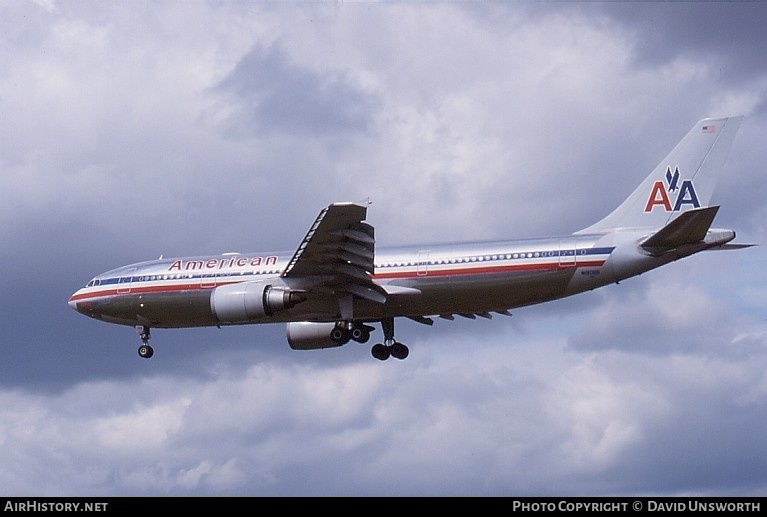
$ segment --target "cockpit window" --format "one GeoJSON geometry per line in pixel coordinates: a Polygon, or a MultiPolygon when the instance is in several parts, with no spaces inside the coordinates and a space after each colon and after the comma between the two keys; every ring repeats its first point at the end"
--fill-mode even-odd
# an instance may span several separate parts
{"type": "Polygon", "coordinates": [[[90,287],[99,286],[100,284],[100,280],[96,278],[93,278],[86,286],[86,287],[90,287]]]}

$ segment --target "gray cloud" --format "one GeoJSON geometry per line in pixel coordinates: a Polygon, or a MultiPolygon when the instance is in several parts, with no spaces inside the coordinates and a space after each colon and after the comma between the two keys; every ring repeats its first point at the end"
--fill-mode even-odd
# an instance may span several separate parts
{"type": "Polygon", "coordinates": [[[704,5],[677,3],[665,6],[651,3],[625,3],[604,5],[604,10],[611,19],[634,31],[638,61],[647,63],[666,62],[682,57],[693,56],[697,59],[709,60],[719,65],[720,74],[710,79],[733,85],[746,81],[763,80],[767,47],[762,34],[762,25],[767,16],[767,6],[758,2],[737,2],[733,3],[711,3],[704,5]]]}
{"type": "Polygon", "coordinates": [[[277,43],[265,48],[257,46],[252,49],[242,58],[233,71],[216,86],[215,91],[233,97],[226,104],[229,109],[235,108],[228,124],[233,132],[256,135],[269,134],[276,131],[288,133],[294,137],[311,138],[351,135],[367,131],[371,123],[371,115],[375,113],[375,102],[371,97],[348,80],[341,71],[330,71],[322,74],[291,64],[289,57],[277,43]]]}

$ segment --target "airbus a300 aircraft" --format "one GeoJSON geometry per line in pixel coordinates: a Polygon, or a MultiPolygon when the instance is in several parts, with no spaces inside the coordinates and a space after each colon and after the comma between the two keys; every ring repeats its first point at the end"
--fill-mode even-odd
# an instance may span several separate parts
{"type": "Polygon", "coordinates": [[[367,205],[351,203],[335,203],[323,208],[296,250],[288,253],[228,253],[216,256],[161,259],[122,267],[97,276],[70,297],[69,305],[82,314],[110,323],[135,326],[141,337],[140,357],[151,358],[150,329],[232,325],[282,322],[287,324],[287,340],[293,349],[305,350],[339,346],[351,341],[368,342],[374,323],[381,323],[384,342],[372,345],[372,355],[379,360],[408,357],[408,347],[395,340],[394,320],[400,316],[431,325],[437,316],[451,320],[456,316],[490,318],[493,313],[508,315],[511,309],[569,296],[626,279],[704,250],[741,248],[747,245],[728,244],[736,237],[733,230],[710,228],[719,207],[707,205],[742,117],[700,120],[627,199],[603,220],[573,234],[551,238],[384,248],[377,248],[373,226],[365,222],[367,205]]]}

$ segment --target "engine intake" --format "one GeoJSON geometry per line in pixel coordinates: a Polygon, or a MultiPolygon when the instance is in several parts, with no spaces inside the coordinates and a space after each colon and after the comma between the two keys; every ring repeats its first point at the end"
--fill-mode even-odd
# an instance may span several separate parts
{"type": "Polygon", "coordinates": [[[286,286],[276,286],[259,282],[244,282],[216,287],[211,294],[211,309],[216,319],[222,323],[245,323],[258,321],[272,316],[274,312],[290,309],[307,298],[301,293],[292,291],[286,286]]]}

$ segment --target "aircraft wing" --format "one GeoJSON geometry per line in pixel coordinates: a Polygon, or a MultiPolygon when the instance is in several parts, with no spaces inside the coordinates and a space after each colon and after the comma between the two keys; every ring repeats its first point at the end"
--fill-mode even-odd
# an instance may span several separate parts
{"type": "Polygon", "coordinates": [[[283,278],[298,278],[315,277],[323,279],[322,284],[337,292],[350,294],[381,303],[386,302],[386,293],[372,281],[374,266],[375,243],[373,226],[365,222],[367,207],[356,203],[334,203],[322,210],[301,243],[282,274],[283,278]]]}

